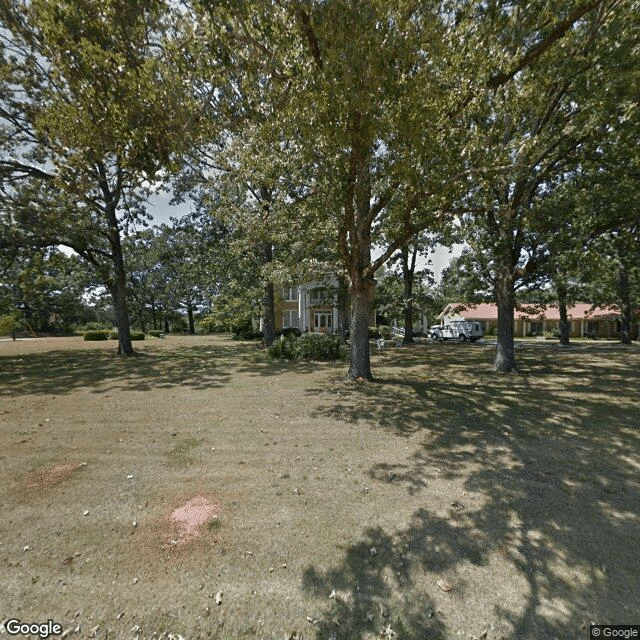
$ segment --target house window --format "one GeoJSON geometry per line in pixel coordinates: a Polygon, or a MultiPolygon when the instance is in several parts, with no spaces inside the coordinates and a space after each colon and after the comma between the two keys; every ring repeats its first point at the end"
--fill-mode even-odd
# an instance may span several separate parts
{"type": "Polygon", "coordinates": [[[529,323],[530,328],[529,333],[532,334],[539,334],[543,332],[543,322],[541,321],[533,321],[529,323]]]}
{"type": "Polygon", "coordinates": [[[283,319],[282,328],[299,328],[299,320],[297,311],[291,311],[287,310],[283,312],[283,319]]]}
{"type": "Polygon", "coordinates": [[[296,288],[290,287],[292,288],[284,288],[283,291],[283,300],[286,301],[297,301],[298,297],[296,288]]]}
{"type": "Polygon", "coordinates": [[[316,289],[310,292],[310,301],[311,305],[315,305],[316,306],[328,303],[327,302],[327,296],[325,291],[316,289]]]}
{"type": "Polygon", "coordinates": [[[320,331],[322,332],[332,328],[332,313],[315,312],[314,315],[314,326],[316,331],[320,331]]]}
{"type": "Polygon", "coordinates": [[[599,333],[599,321],[588,321],[587,324],[587,333],[593,335],[598,335],[599,333]]]}

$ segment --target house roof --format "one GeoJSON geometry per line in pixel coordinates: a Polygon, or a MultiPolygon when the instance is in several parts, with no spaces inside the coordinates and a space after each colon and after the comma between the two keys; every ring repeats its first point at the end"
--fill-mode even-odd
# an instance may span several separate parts
{"type": "MultiPolygon", "coordinates": [[[[458,314],[470,320],[497,320],[497,305],[485,303],[478,304],[464,303],[450,303],[439,316],[439,320],[446,315],[458,314]]],[[[618,306],[602,307],[594,306],[587,303],[580,303],[566,307],[569,320],[592,319],[619,317],[620,313],[618,306]]],[[[555,305],[520,304],[514,311],[514,319],[537,320],[560,320],[559,308],[555,305]]]]}

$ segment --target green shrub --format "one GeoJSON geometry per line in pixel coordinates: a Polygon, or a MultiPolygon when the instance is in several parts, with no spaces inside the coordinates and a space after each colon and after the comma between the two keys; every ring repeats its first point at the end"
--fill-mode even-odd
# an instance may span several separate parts
{"type": "Polygon", "coordinates": [[[290,327],[283,329],[276,332],[276,337],[280,337],[282,334],[286,337],[300,337],[303,333],[297,328],[290,327]]]}
{"type": "Polygon", "coordinates": [[[252,328],[243,329],[234,333],[232,337],[235,340],[254,340],[263,337],[263,333],[252,328]]]}
{"type": "Polygon", "coordinates": [[[0,317],[0,335],[7,335],[12,333],[17,327],[17,323],[15,315],[8,314],[0,317]]]}
{"type": "Polygon", "coordinates": [[[287,337],[283,336],[275,341],[268,350],[269,359],[286,360],[299,360],[303,361],[318,360],[338,360],[345,359],[347,354],[347,348],[337,334],[326,334],[306,333],[296,337],[287,337]]]}
{"type": "Polygon", "coordinates": [[[188,332],[188,323],[186,319],[181,317],[175,319],[170,322],[172,332],[176,333],[181,332],[188,332]]]}
{"type": "Polygon", "coordinates": [[[295,359],[294,339],[282,336],[276,339],[268,349],[267,354],[269,359],[278,360],[291,360],[295,359]]]}
{"type": "Polygon", "coordinates": [[[380,331],[378,327],[369,327],[369,339],[377,339],[381,337],[381,335],[380,331]]]}
{"type": "Polygon", "coordinates": [[[390,326],[386,325],[378,325],[379,337],[380,337],[387,340],[392,338],[392,331],[390,326]]]}
{"type": "Polygon", "coordinates": [[[111,331],[107,329],[100,329],[98,330],[89,330],[83,332],[83,339],[86,341],[94,341],[107,340],[111,331]]]}
{"type": "MultiPolygon", "coordinates": [[[[145,340],[145,333],[142,331],[130,331],[130,340],[145,340]]],[[[119,334],[117,328],[107,332],[110,340],[119,340],[119,334]]]]}
{"type": "Polygon", "coordinates": [[[339,336],[334,334],[320,334],[308,333],[294,340],[294,347],[296,358],[300,360],[335,360],[340,359],[340,347],[342,342],[339,336]]]}
{"type": "Polygon", "coordinates": [[[75,330],[81,332],[79,333],[83,333],[86,331],[100,330],[109,329],[110,327],[109,323],[97,322],[87,322],[87,323],[75,327],[75,330]]]}
{"type": "Polygon", "coordinates": [[[150,336],[158,338],[160,335],[164,335],[164,331],[163,330],[159,330],[153,329],[147,332],[150,336]]]}

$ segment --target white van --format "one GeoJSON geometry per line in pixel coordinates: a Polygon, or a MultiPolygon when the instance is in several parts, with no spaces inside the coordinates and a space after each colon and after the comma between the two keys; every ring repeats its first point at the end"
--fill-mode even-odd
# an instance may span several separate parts
{"type": "Polygon", "coordinates": [[[463,342],[467,341],[474,342],[481,338],[483,334],[482,326],[479,322],[460,319],[450,319],[445,316],[442,323],[443,324],[430,326],[430,340],[437,341],[454,340],[459,342],[463,342]]]}

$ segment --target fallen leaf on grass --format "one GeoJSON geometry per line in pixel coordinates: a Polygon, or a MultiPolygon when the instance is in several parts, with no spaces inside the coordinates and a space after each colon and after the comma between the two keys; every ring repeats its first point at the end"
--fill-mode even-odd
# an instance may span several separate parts
{"type": "Polygon", "coordinates": [[[446,582],[442,580],[438,580],[436,584],[442,590],[446,592],[452,591],[452,587],[446,582]]]}
{"type": "Polygon", "coordinates": [[[223,592],[217,592],[215,596],[215,601],[217,605],[221,605],[222,603],[222,598],[223,592]]]}

